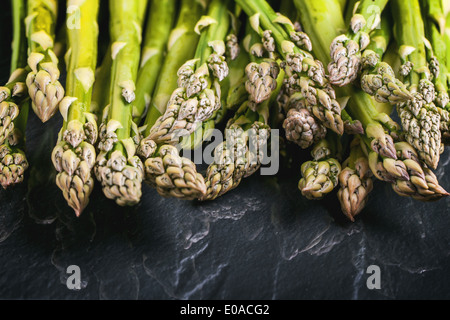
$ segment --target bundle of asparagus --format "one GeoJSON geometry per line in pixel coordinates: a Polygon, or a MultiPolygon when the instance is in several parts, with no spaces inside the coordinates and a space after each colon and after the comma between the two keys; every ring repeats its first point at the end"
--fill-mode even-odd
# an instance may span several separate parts
{"type": "Polygon", "coordinates": [[[282,130],[287,142],[309,153],[313,159],[299,165],[299,191],[308,199],[319,200],[336,192],[344,214],[351,222],[363,210],[374,187],[374,179],[388,183],[397,194],[421,201],[434,201],[449,195],[439,183],[434,173],[445,145],[450,142],[450,16],[446,18],[443,0],[306,0],[282,1],[278,9],[265,0],[119,0],[107,2],[109,17],[109,47],[101,52],[98,20],[100,1],[67,1],[65,24],[58,26],[58,1],[12,0],[14,34],[10,80],[0,90],[0,182],[4,188],[22,182],[28,165],[25,155],[25,135],[29,105],[43,122],[49,121],[59,107],[63,124],[52,157],[57,173],[56,183],[78,217],[88,205],[96,177],[106,196],[121,206],[135,205],[141,200],[143,180],[161,195],[186,200],[213,200],[238,187],[243,178],[253,175],[263,164],[269,148],[278,145],[276,130],[282,130]],[[200,170],[188,155],[191,150],[212,151],[213,159],[205,171],[200,170]],[[59,82],[61,66],[54,34],[62,34],[67,47],[64,83],[59,82]],[[213,129],[219,130],[224,138],[216,145],[207,145],[213,129]],[[99,53],[105,56],[100,63],[96,60],[99,53]]]}

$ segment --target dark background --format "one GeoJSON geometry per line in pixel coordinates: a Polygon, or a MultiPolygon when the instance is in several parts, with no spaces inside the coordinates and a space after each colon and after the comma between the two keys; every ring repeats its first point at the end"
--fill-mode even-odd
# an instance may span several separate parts
{"type": "MultiPolygon", "coordinates": [[[[50,158],[61,123],[60,114],[44,125],[31,113],[27,134],[27,153],[31,167],[26,182],[14,189],[0,192],[0,299],[446,299],[450,298],[450,234],[449,199],[426,204],[397,196],[386,183],[376,182],[367,207],[358,217],[356,223],[350,223],[343,216],[334,193],[321,202],[306,201],[297,189],[301,161],[307,154],[294,155],[292,168],[283,168],[276,177],[254,176],[244,181],[239,188],[218,200],[207,203],[186,202],[162,198],[151,188],[144,186],[142,202],[134,208],[120,208],[103,196],[98,185],[91,196],[91,203],[80,219],[75,218],[54,182],[55,174],[50,158]],[[66,267],[77,264],[81,268],[83,287],[81,291],[69,291],[66,286],[66,267]],[[381,270],[381,290],[368,290],[366,268],[377,264],[381,270]]],[[[0,11],[1,27],[0,81],[4,84],[9,74],[10,40],[10,9],[0,11]]],[[[436,173],[443,187],[450,190],[449,153],[446,149],[436,173]]],[[[107,25],[102,24],[102,34],[107,33],[107,25]]]]}

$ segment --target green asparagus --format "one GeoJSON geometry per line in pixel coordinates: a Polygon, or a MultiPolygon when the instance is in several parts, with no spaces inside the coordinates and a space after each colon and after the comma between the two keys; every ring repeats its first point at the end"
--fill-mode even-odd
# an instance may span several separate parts
{"type": "Polygon", "coordinates": [[[103,121],[99,129],[99,136],[98,153],[95,169],[96,177],[101,183],[105,196],[122,206],[138,204],[142,195],[143,164],[136,154],[136,142],[132,139],[138,135],[138,130],[132,119],[137,76],[140,61],[142,21],[140,11],[147,1],[139,0],[117,0],[110,3],[110,11],[111,19],[110,23],[112,64],[111,74],[110,105],[104,109],[103,121]]]}
{"type": "MultiPolygon", "coordinates": [[[[26,79],[29,94],[31,98],[33,110],[42,122],[47,122],[57,111],[60,103],[64,96],[64,89],[59,80],[60,76],[60,72],[58,68],[58,59],[53,50],[55,39],[55,29],[58,7],[58,1],[54,0],[27,0],[28,14],[25,20],[27,33],[29,54],[28,63],[30,70],[26,79]]],[[[76,28],[76,21],[73,22],[72,28],[76,28]]]]}
{"type": "Polygon", "coordinates": [[[2,124],[0,128],[0,183],[4,189],[17,184],[24,180],[24,175],[29,166],[24,150],[25,148],[25,137],[30,99],[26,94],[25,85],[27,57],[27,43],[26,39],[24,19],[26,15],[26,7],[23,1],[17,0],[12,0],[13,20],[13,43],[11,65],[10,69],[12,75],[4,90],[0,89],[5,95],[0,94],[4,100],[0,102],[0,116],[2,124]]]}
{"type": "Polygon", "coordinates": [[[344,169],[341,172],[339,176],[340,188],[337,195],[340,202],[343,213],[353,222],[355,221],[355,216],[359,214],[364,208],[368,200],[368,196],[373,189],[372,171],[370,169],[367,157],[363,151],[359,137],[357,135],[351,143],[351,149],[349,157],[343,164],[344,169]]]}
{"type": "Polygon", "coordinates": [[[133,118],[135,123],[140,124],[142,118],[146,113],[149,107],[151,98],[158,79],[163,62],[165,51],[175,17],[176,1],[170,0],[166,0],[160,1],[156,0],[152,0],[149,6],[148,22],[145,35],[141,57],[141,65],[138,74],[136,86],[136,99],[134,103],[133,118]]]}
{"type": "Polygon", "coordinates": [[[94,180],[92,175],[96,157],[95,147],[98,136],[98,129],[95,115],[90,112],[93,86],[95,79],[95,70],[97,63],[98,26],[97,21],[99,6],[99,0],[87,1],[79,5],[74,4],[69,0],[70,10],[67,17],[68,52],[66,56],[67,64],[66,95],[60,104],[60,109],[64,122],[58,138],[58,142],[53,151],[52,159],[55,167],[58,172],[56,181],[70,207],[74,209],[76,215],[79,217],[89,202],[89,198],[94,186],[94,180]],[[78,19],[79,27],[71,28],[69,22],[78,19]]]}

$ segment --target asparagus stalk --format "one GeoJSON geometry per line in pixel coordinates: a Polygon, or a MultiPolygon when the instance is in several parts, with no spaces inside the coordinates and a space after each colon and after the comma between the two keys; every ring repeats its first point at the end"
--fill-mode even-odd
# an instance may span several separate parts
{"type": "MultiPolygon", "coordinates": [[[[354,88],[346,88],[342,95],[350,97],[347,108],[349,121],[360,120],[365,130],[363,135],[361,135],[362,147],[368,158],[371,171],[377,179],[399,185],[419,185],[428,178],[431,184],[422,184],[422,189],[419,189],[421,200],[433,199],[446,196],[446,192],[440,187],[432,173],[416,160],[414,165],[423,172],[427,171],[427,176],[422,175],[419,179],[415,178],[414,172],[409,169],[410,161],[405,162],[406,157],[399,158],[398,153],[399,144],[393,144],[394,139],[385,131],[397,132],[399,127],[385,114],[378,112],[371,98],[365,93],[354,88]]],[[[315,48],[327,50],[323,52],[316,52],[318,56],[324,57],[329,56],[326,44],[332,42],[336,32],[343,24],[342,19],[324,9],[333,4],[335,0],[317,0],[313,1],[301,0],[295,0],[298,9],[305,13],[301,16],[303,25],[310,36],[315,48]],[[316,43],[322,44],[318,47],[316,43]]],[[[410,144],[406,143],[404,149],[409,150],[411,154],[415,152],[410,144]]],[[[408,194],[412,196],[413,192],[408,194]]]]}
{"type": "Polygon", "coordinates": [[[368,196],[373,189],[372,171],[370,169],[367,157],[363,151],[359,137],[357,135],[352,142],[350,154],[348,158],[343,164],[344,169],[341,172],[339,176],[340,188],[337,195],[340,202],[343,213],[353,222],[355,221],[355,216],[359,214],[364,208],[368,200],[368,196]]]}
{"type": "Polygon", "coordinates": [[[318,200],[322,199],[336,188],[339,182],[339,176],[341,172],[341,165],[337,159],[338,155],[338,149],[340,142],[335,133],[329,132],[327,137],[316,143],[311,152],[313,160],[303,163],[301,167],[302,178],[299,182],[298,187],[301,191],[303,196],[310,200],[318,200]]]}
{"type": "Polygon", "coordinates": [[[119,206],[134,205],[138,203],[142,194],[141,188],[143,175],[143,165],[140,159],[135,154],[136,147],[133,137],[138,135],[137,127],[132,120],[133,104],[135,97],[135,86],[140,61],[142,20],[139,9],[143,7],[143,0],[119,0],[110,2],[110,13],[111,19],[110,24],[112,63],[111,75],[110,104],[104,111],[103,121],[100,127],[99,143],[98,148],[100,152],[97,157],[95,172],[98,180],[102,183],[103,191],[107,198],[114,200],[119,206]]]}
{"type": "Polygon", "coordinates": [[[361,82],[361,88],[367,93],[375,98],[375,100],[381,103],[390,103],[394,105],[403,102],[408,102],[412,97],[405,85],[397,78],[393,69],[389,64],[383,61],[383,57],[386,52],[391,39],[391,26],[388,18],[383,15],[380,27],[371,33],[371,41],[362,54],[361,63],[362,67],[361,82]]]}
{"type": "Polygon", "coordinates": [[[203,12],[203,8],[197,0],[182,0],[180,11],[175,28],[171,32],[167,47],[167,54],[155,87],[153,95],[150,103],[150,107],[145,120],[144,125],[145,129],[144,136],[148,137],[152,128],[161,115],[165,112],[169,100],[172,94],[177,87],[177,72],[182,65],[188,60],[193,59],[199,38],[199,36],[194,30],[196,24],[203,12]]]}
{"type": "Polygon", "coordinates": [[[57,17],[58,1],[54,0],[27,0],[28,14],[25,20],[27,33],[29,54],[28,59],[28,65],[30,70],[27,76],[26,82],[32,102],[32,107],[37,116],[44,122],[48,121],[56,112],[60,103],[64,96],[64,89],[59,80],[60,76],[60,72],[58,68],[58,58],[54,52],[55,26],[57,17]]]}
{"type": "Polygon", "coordinates": [[[441,0],[433,0],[427,1],[421,0],[421,4],[423,9],[424,15],[425,32],[429,42],[425,41],[428,62],[433,76],[432,80],[436,90],[435,105],[440,108],[450,108],[449,104],[450,100],[448,92],[447,77],[448,69],[447,71],[446,62],[447,48],[444,40],[445,16],[443,10],[443,5],[441,0]]]}
{"type": "Polygon", "coordinates": [[[407,169],[407,172],[411,178],[408,180],[401,180],[397,179],[392,185],[394,191],[401,196],[409,197],[421,201],[434,201],[439,200],[450,195],[449,193],[440,186],[436,176],[429,168],[421,165],[419,157],[416,151],[407,142],[396,142],[396,148],[398,155],[398,159],[402,161],[407,169]]]}
{"type": "Polygon", "coordinates": [[[5,101],[0,102],[1,117],[0,154],[0,183],[4,189],[22,182],[24,179],[24,174],[29,165],[25,154],[23,151],[25,147],[25,135],[29,106],[29,99],[24,93],[26,73],[25,69],[27,62],[27,44],[25,30],[24,18],[26,14],[26,7],[23,1],[16,0],[12,0],[13,20],[13,43],[11,65],[11,78],[8,85],[5,87],[4,96],[5,101]]]}
{"type": "Polygon", "coordinates": [[[276,89],[277,83],[277,78],[280,71],[280,68],[274,56],[275,48],[272,43],[270,32],[266,31],[262,32],[264,38],[260,38],[259,34],[252,29],[249,23],[247,23],[247,35],[244,42],[246,49],[250,54],[252,62],[248,64],[245,69],[247,77],[247,80],[245,84],[246,89],[249,94],[249,106],[255,112],[257,105],[270,98],[272,93],[276,89]]]}
{"type": "Polygon", "coordinates": [[[445,30],[445,17],[441,1],[431,0],[433,1],[425,1],[421,0],[421,4],[424,12],[424,20],[426,32],[429,43],[425,41],[426,45],[427,56],[432,74],[433,74],[432,81],[435,86],[436,94],[434,101],[441,118],[440,124],[440,128],[442,136],[442,142],[448,145],[450,142],[450,105],[447,61],[447,54],[448,48],[446,43],[444,34],[445,30]]]}
{"type": "Polygon", "coordinates": [[[68,51],[66,56],[67,64],[66,95],[60,104],[60,110],[64,121],[59,135],[57,144],[53,151],[52,160],[57,172],[56,183],[61,190],[69,206],[73,208],[77,217],[79,217],[88,204],[90,195],[94,187],[93,170],[95,164],[96,154],[95,146],[98,136],[98,129],[95,115],[90,112],[92,97],[92,91],[95,78],[95,70],[97,63],[98,22],[99,0],[86,1],[81,4],[75,4],[68,0],[69,9],[67,20],[68,51]],[[78,18],[78,27],[71,27],[70,22],[78,18]]]}
{"type": "Polygon", "coordinates": [[[22,102],[19,116],[15,119],[14,123],[15,127],[13,132],[9,135],[7,140],[0,147],[0,183],[4,189],[5,189],[23,182],[25,177],[25,173],[29,167],[29,164],[25,152],[25,138],[26,128],[29,110],[30,101],[29,99],[22,102]]]}
{"type": "MultiPolygon", "coordinates": [[[[360,121],[367,139],[364,141],[368,142],[371,149],[382,157],[395,160],[396,156],[396,152],[394,146],[394,139],[388,132],[395,133],[400,129],[388,115],[378,112],[375,107],[374,102],[369,95],[358,89],[347,85],[345,88],[341,88],[339,93],[343,97],[349,97],[346,109],[346,113],[355,121],[360,121]]],[[[329,44],[335,39],[337,32],[345,25],[342,16],[333,14],[327,9],[337,7],[337,2],[333,0],[320,0],[316,1],[296,0],[294,2],[300,12],[305,13],[301,16],[302,24],[306,31],[310,36],[314,45],[315,50],[315,54],[323,59],[325,63],[330,62],[330,48],[329,44]]]]}
{"type": "Polygon", "coordinates": [[[159,76],[163,63],[165,51],[172,27],[174,22],[176,5],[176,1],[170,0],[161,0],[163,1],[152,0],[149,8],[148,19],[141,57],[141,62],[136,85],[136,99],[134,104],[133,117],[135,123],[139,124],[142,118],[146,113],[149,107],[151,98],[159,76]]]}
{"type": "Polygon", "coordinates": [[[379,24],[381,14],[389,0],[361,0],[356,4],[357,6],[350,23],[350,27],[346,34],[340,35],[334,39],[331,45],[331,62],[328,66],[328,70],[330,74],[330,80],[332,84],[340,86],[345,86],[356,80],[361,67],[361,52],[364,51],[370,42],[370,32],[376,28],[379,24]]]}
{"type": "Polygon", "coordinates": [[[266,1],[260,0],[248,2],[243,0],[236,0],[236,3],[241,6],[250,18],[251,24],[255,31],[265,38],[271,39],[269,42],[274,44],[278,53],[283,60],[282,66],[286,73],[285,85],[289,96],[296,92],[301,92],[305,98],[308,106],[316,117],[328,128],[340,134],[343,134],[343,122],[341,118],[341,107],[337,101],[334,89],[330,85],[325,76],[325,71],[321,62],[315,59],[313,55],[308,52],[310,48],[309,38],[306,39],[303,33],[297,32],[292,22],[286,17],[276,14],[266,1]],[[306,51],[301,48],[304,47],[306,51]]]}
{"type": "MultiPolygon", "coordinates": [[[[226,59],[229,69],[229,75],[221,82],[221,106],[213,115],[209,120],[203,122],[201,126],[193,133],[188,137],[183,137],[180,145],[181,149],[187,149],[194,150],[201,146],[204,142],[210,138],[214,128],[225,119],[230,110],[234,111],[244,102],[248,100],[248,94],[245,88],[245,73],[244,69],[249,62],[249,56],[246,52],[242,52],[240,45],[236,48],[233,39],[233,44],[226,44],[231,47],[227,50],[226,59]]],[[[236,29],[226,37],[228,38],[235,35],[236,29]]]]}
{"type": "MultiPolygon", "coordinates": [[[[270,134],[269,118],[270,114],[270,106],[275,100],[279,92],[279,88],[272,93],[270,100],[265,101],[258,105],[255,112],[249,105],[250,99],[242,104],[232,119],[228,122],[226,132],[225,141],[217,146],[214,151],[214,161],[209,166],[206,173],[206,194],[200,200],[204,201],[209,200],[213,200],[225,194],[234,189],[241,183],[242,179],[251,176],[260,168],[263,152],[266,148],[270,134]]],[[[284,74],[281,72],[277,79],[278,83],[280,89],[284,74]]]]}
{"type": "Polygon", "coordinates": [[[25,35],[25,31],[24,18],[26,14],[26,7],[23,1],[12,0],[11,3],[13,11],[13,41],[11,65],[11,76],[6,85],[0,88],[0,145],[4,144],[8,137],[14,130],[14,121],[19,115],[20,107],[28,98],[26,92],[26,87],[25,83],[27,74],[26,66],[27,46],[25,35]]]}
{"type": "Polygon", "coordinates": [[[176,148],[170,145],[164,144],[157,145],[150,135],[151,130],[157,121],[170,105],[169,101],[172,94],[177,88],[178,77],[177,72],[186,60],[193,59],[199,38],[198,34],[194,30],[197,22],[200,18],[204,9],[197,0],[183,0],[175,29],[171,33],[168,45],[168,51],[151,103],[150,109],[145,120],[144,133],[146,138],[142,139],[138,148],[138,153],[144,162],[146,182],[157,189],[158,193],[165,197],[174,197],[187,200],[193,200],[203,195],[206,191],[205,183],[203,177],[197,172],[195,164],[190,160],[181,156],[176,148]]]}
{"type": "Polygon", "coordinates": [[[90,111],[96,115],[97,119],[101,119],[103,112],[104,108],[110,104],[111,71],[113,59],[112,58],[111,45],[109,45],[103,58],[101,65],[97,69],[95,75],[95,80],[92,91],[92,95],[90,111]]]}
{"type": "Polygon", "coordinates": [[[244,50],[240,50],[241,52],[236,59],[229,62],[229,75],[227,78],[229,88],[227,93],[224,99],[224,108],[225,113],[229,110],[236,111],[244,102],[248,100],[248,93],[245,87],[245,83],[247,79],[245,72],[245,68],[250,62],[250,57],[249,53],[248,48],[244,46],[244,50]]]}
{"type": "Polygon", "coordinates": [[[441,145],[440,115],[438,110],[433,102],[435,99],[435,88],[431,80],[432,75],[427,60],[425,42],[424,24],[421,15],[419,0],[403,1],[405,0],[393,0],[391,3],[394,19],[396,22],[394,28],[394,34],[400,48],[399,50],[403,65],[401,72],[405,81],[409,86],[409,91],[415,96],[409,101],[398,105],[397,110],[401,120],[403,129],[405,130],[405,138],[417,151],[421,160],[425,162],[430,168],[436,169],[439,162],[441,145]]]}
{"type": "Polygon", "coordinates": [[[247,63],[251,55],[255,59],[254,52],[254,45],[248,35],[243,41],[245,50],[236,61],[230,63],[230,93],[227,98],[228,107],[234,107],[237,100],[248,98],[243,102],[227,125],[225,141],[214,150],[214,162],[209,165],[206,174],[206,194],[199,200],[213,200],[236,188],[245,177],[249,177],[259,169],[264,150],[267,145],[270,134],[270,125],[271,107],[279,93],[284,76],[284,72],[278,72],[277,82],[269,98],[257,104],[245,90],[241,90],[246,78],[244,74],[240,73],[236,68],[242,67],[247,63]],[[229,95],[238,93],[238,99],[229,95]]]}
{"type": "Polygon", "coordinates": [[[225,58],[226,47],[224,42],[229,30],[229,21],[228,6],[230,1],[213,0],[209,6],[208,16],[204,16],[197,24],[195,29],[201,36],[194,59],[186,62],[178,71],[178,88],[172,94],[165,112],[157,121],[150,131],[149,138],[159,144],[177,144],[183,136],[188,136],[197,129],[202,122],[208,120],[220,106],[221,93],[220,88],[220,82],[226,78],[229,70],[225,58]]]}

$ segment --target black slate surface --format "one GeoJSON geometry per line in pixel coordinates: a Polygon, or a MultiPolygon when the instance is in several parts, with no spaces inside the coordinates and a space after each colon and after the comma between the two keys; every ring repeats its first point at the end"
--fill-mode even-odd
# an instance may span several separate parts
{"type": "MultiPolygon", "coordinates": [[[[255,176],[244,181],[240,187],[222,198],[210,203],[183,202],[159,197],[155,191],[146,186],[141,204],[133,208],[120,208],[104,198],[100,189],[96,187],[89,207],[80,219],[75,218],[54,183],[55,174],[50,161],[50,156],[61,120],[59,115],[43,126],[32,114],[27,134],[27,144],[31,170],[25,184],[12,190],[0,191],[0,299],[439,299],[450,299],[450,235],[449,198],[436,203],[426,204],[397,196],[388,185],[377,182],[366,209],[359,216],[356,223],[350,223],[343,217],[334,194],[319,203],[305,200],[298,191],[299,165],[294,164],[291,170],[284,169],[275,177],[255,176]],[[77,265],[81,268],[82,290],[72,291],[66,287],[68,265],[77,265]],[[381,271],[381,289],[369,290],[365,284],[369,275],[366,271],[369,265],[378,265],[381,271]]],[[[9,50],[9,11],[0,12],[2,18],[0,76],[2,84],[8,76],[9,50]]],[[[450,189],[449,150],[445,150],[437,174],[444,188],[450,189]]]]}

